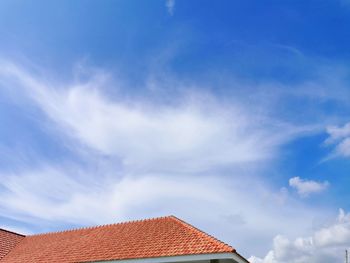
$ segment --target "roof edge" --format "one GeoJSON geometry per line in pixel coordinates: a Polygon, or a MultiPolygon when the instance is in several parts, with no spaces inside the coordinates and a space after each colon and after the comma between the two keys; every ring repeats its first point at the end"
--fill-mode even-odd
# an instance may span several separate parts
{"type": "Polygon", "coordinates": [[[26,237],[26,235],[22,234],[9,230],[2,228],[0,228],[0,231],[8,232],[9,233],[24,237],[26,237]]]}
{"type": "Polygon", "coordinates": [[[234,253],[242,260],[247,263],[251,263],[249,261],[237,252],[234,253]]]}
{"type": "Polygon", "coordinates": [[[188,228],[197,232],[198,232],[203,235],[206,236],[211,239],[217,241],[215,242],[219,242],[233,250],[229,251],[232,253],[237,253],[235,248],[228,244],[211,235],[200,229],[173,215],[169,216],[169,217],[175,220],[183,225],[188,228]]]}
{"type": "Polygon", "coordinates": [[[191,261],[203,260],[224,259],[232,259],[236,261],[238,263],[250,263],[236,253],[234,252],[226,252],[224,253],[220,253],[198,254],[192,254],[186,255],[170,256],[145,258],[125,259],[120,260],[94,261],[89,262],[92,263],[171,263],[177,262],[179,263],[183,262],[183,263],[191,261]]]}

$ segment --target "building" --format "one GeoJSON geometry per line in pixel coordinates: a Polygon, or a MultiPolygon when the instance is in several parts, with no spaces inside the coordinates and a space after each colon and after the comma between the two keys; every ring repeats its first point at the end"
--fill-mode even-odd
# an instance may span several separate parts
{"type": "Polygon", "coordinates": [[[188,263],[192,262],[201,263],[247,263],[248,261],[238,254],[234,248],[205,233],[181,220],[173,216],[163,217],[122,223],[57,232],[26,236],[0,229],[0,263],[71,263],[75,262],[142,263],[156,263],[177,262],[188,263]]]}

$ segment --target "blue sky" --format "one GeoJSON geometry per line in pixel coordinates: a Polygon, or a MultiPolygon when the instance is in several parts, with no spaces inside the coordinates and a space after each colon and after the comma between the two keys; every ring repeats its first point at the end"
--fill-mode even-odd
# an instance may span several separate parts
{"type": "Polygon", "coordinates": [[[0,2],[0,226],[24,233],[36,233],[104,223],[174,214],[231,244],[254,263],[331,262],[341,259],[344,249],[350,246],[349,181],[350,161],[350,72],[349,67],[350,47],[350,2],[346,0],[271,1],[223,0],[219,3],[205,0],[99,1],[5,1],[0,2]]]}

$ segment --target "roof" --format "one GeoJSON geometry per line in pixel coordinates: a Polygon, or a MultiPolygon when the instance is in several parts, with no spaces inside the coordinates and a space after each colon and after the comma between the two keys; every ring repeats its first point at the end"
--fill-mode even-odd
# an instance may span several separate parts
{"type": "Polygon", "coordinates": [[[30,263],[39,263],[43,262],[47,263],[58,262],[63,263],[100,261],[130,259],[150,258],[168,256],[190,255],[218,253],[236,253],[234,248],[203,232],[179,219],[173,216],[163,217],[108,225],[51,233],[35,235],[31,235],[21,238],[20,242],[2,259],[0,259],[0,263],[21,263],[25,262],[30,263]]]}
{"type": "Polygon", "coordinates": [[[24,236],[7,230],[1,229],[0,230],[0,260],[10,252],[24,237],[24,236]]]}

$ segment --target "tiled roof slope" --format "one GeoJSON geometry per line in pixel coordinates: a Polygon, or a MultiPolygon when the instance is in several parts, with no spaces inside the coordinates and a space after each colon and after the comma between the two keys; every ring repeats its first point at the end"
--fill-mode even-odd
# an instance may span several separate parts
{"type": "Polygon", "coordinates": [[[25,236],[16,233],[1,229],[0,230],[0,260],[12,250],[24,237],[25,236]]]}
{"type": "Polygon", "coordinates": [[[114,260],[184,255],[216,253],[235,252],[234,248],[216,239],[188,224],[173,216],[165,217],[101,226],[54,233],[27,236],[5,257],[0,262],[1,263],[57,263],[86,262],[108,260],[114,260]]]}

